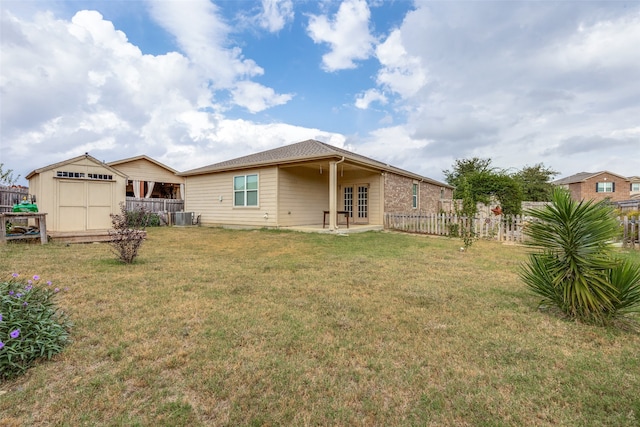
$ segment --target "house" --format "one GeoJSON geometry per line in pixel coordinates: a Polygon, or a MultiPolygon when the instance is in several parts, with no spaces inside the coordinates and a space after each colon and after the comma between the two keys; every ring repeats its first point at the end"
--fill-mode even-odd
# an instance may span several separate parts
{"type": "Polygon", "coordinates": [[[191,170],[178,174],[185,177],[185,211],[199,213],[202,225],[260,227],[291,227],[327,225],[329,231],[348,224],[384,227],[384,212],[399,212],[432,213],[451,210],[453,187],[449,185],[316,140],[305,141],[191,170]]]}
{"type": "Polygon", "coordinates": [[[98,230],[107,230],[111,228],[111,221],[110,214],[120,212],[120,203],[124,203],[127,178],[125,174],[87,154],[34,170],[25,177],[29,182],[29,191],[34,198],[40,212],[47,213],[47,230],[53,232],[84,232],[98,230]]]}
{"type": "Polygon", "coordinates": [[[640,176],[631,176],[633,177],[629,177],[630,183],[630,198],[633,199],[640,199],[640,176]]]}
{"type": "Polygon", "coordinates": [[[583,172],[564,178],[554,181],[553,184],[560,186],[569,190],[574,200],[593,200],[598,201],[607,199],[613,202],[628,200],[631,196],[632,183],[629,178],[607,171],[594,172],[583,172]]]}
{"type": "Polygon", "coordinates": [[[114,168],[128,176],[126,188],[126,196],[140,198],[182,199],[184,192],[184,185],[185,179],[177,175],[177,171],[145,155],[142,155],[134,157],[107,163],[109,166],[114,168]]]}

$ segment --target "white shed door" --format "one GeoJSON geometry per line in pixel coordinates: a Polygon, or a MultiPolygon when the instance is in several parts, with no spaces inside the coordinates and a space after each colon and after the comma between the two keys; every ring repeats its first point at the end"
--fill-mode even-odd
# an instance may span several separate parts
{"type": "Polygon", "coordinates": [[[111,221],[110,217],[112,201],[112,182],[75,181],[58,180],[58,231],[81,231],[103,229],[111,228],[111,221]]]}
{"type": "Polygon", "coordinates": [[[83,231],[87,229],[86,212],[86,199],[85,182],[81,181],[67,181],[59,180],[58,183],[58,231],[83,231]]]}

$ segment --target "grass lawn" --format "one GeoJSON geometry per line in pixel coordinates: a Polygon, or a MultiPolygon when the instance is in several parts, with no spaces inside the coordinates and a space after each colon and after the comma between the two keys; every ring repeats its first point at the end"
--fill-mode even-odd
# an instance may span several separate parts
{"type": "MultiPolygon", "coordinates": [[[[566,321],[536,309],[537,300],[520,281],[516,271],[525,258],[524,248],[479,240],[466,252],[459,252],[460,240],[377,232],[342,236],[270,231],[227,230],[211,228],[151,228],[134,265],[119,264],[106,244],[64,245],[10,244],[0,247],[1,274],[39,275],[66,290],[58,301],[74,320],[73,343],[51,361],[38,364],[20,378],[0,384],[0,425],[209,426],[282,425],[409,426],[589,425],[640,426],[640,335],[637,331],[589,326],[566,321]]],[[[640,261],[639,252],[627,255],[640,261]]]]}

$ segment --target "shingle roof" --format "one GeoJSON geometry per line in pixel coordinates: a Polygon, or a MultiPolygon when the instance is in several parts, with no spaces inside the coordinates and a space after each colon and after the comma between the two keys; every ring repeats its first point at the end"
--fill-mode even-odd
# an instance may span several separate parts
{"type": "Polygon", "coordinates": [[[353,162],[364,164],[375,168],[425,180],[440,185],[453,188],[450,185],[407,171],[394,167],[382,162],[315,140],[304,141],[249,155],[232,159],[200,168],[189,170],[179,174],[185,176],[202,174],[260,166],[334,158],[338,159],[343,157],[353,162]]]}
{"type": "Polygon", "coordinates": [[[582,172],[560,179],[552,182],[556,185],[563,185],[581,182],[585,181],[589,179],[598,175],[606,173],[617,176],[626,180],[629,180],[629,178],[610,172],[606,171],[601,171],[597,172],[582,172]]]}

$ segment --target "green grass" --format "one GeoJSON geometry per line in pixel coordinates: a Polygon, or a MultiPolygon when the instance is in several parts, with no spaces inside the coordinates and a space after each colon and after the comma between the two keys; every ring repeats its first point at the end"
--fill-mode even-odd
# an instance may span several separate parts
{"type": "MultiPolygon", "coordinates": [[[[518,267],[525,259],[525,248],[478,241],[466,252],[459,252],[460,240],[391,233],[367,233],[342,236],[270,231],[225,230],[210,228],[153,228],[133,265],[119,264],[105,244],[65,245],[10,244],[0,248],[3,274],[38,275],[67,290],[59,300],[74,322],[73,343],[52,361],[40,363],[21,378],[0,385],[0,425],[208,426],[317,425],[495,426],[506,425],[638,426],[640,419],[640,335],[637,331],[589,326],[564,320],[551,313],[536,310],[537,300],[518,279],[518,267]]],[[[640,262],[638,251],[624,254],[640,262]]]]}

